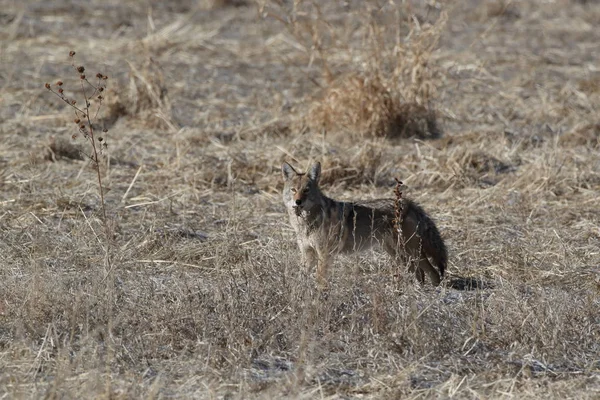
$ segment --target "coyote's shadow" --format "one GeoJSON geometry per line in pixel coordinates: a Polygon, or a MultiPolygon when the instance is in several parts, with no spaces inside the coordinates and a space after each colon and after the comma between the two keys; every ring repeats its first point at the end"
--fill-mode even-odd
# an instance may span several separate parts
{"type": "Polygon", "coordinates": [[[445,286],[457,290],[465,291],[483,289],[488,289],[493,288],[493,285],[489,282],[484,281],[482,278],[470,277],[463,277],[456,276],[452,277],[448,277],[445,281],[445,286]]]}

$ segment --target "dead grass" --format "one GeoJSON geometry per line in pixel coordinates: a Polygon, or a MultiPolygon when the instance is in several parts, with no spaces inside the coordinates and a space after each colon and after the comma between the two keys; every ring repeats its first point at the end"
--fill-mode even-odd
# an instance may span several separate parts
{"type": "Polygon", "coordinates": [[[446,13],[441,13],[435,21],[419,21],[410,6],[391,3],[368,2],[363,4],[353,3],[343,7],[299,2],[287,7],[280,2],[269,2],[261,7],[263,14],[280,22],[286,27],[289,34],[286,40],[293,49],[300,49],[300,56],[308,66],[315,64],[321,68],[321,75],[310,80],[320,89],[308,108],[303,123],[314,133],[340,133],[354,140],[379,137],[396,138],[438,138],[441,134],[434,106],[438,69],[431,61],[447,18],[446,13]],[[349,18],[339,18],[346,13],[349,18]],[[346,41],[347,36],[355,39],[346,41]]]}
{"type": "Polygon", "coordinates": [[[435,138],[441,135],[434,112],[418,104],[401,102],[395,94],[390,92],[377,76],[368,78],[357,76],[344,76],[337,82],[328,87],[322,99],[313,103],[308,113],[307,123],[310,130],[314,132],[342,132],[349,135],[351,140],[382,137],[391,138],[435,138]]]}
{"type": "Polygon", "coordinates": [[[137,67],[128,61],[129,71],[129,85],[128,92],[120,88],[113,88],[107,95],[106,111],[100,123],[104,126],[111,127],[122,117],[129,116],[138,121],[146,128],[177,131],[172,120],[171,105],[168,94],[168,90],[161,67],[151,58],[144,61],[143,66],[137,67]]]}
{"type": "Polygon", "coordinates": [[[210,7],[188,3],[94,1],[88,8],[52,0],[38,5],[6,3],[0,10],[0,75],[0,396],[15,398],[64,397],[309,398],[597,398],[600,394],[600,221],[597,210],[599,190],[597,56],[599,6],[591,1],[465,3],[413,2],[393,7],[387,2],[327,3],[319,9],[300,1],[294,11],[270,2],[266,19],[254,6],[219,2],[210,7]],[[321,159],[326,193],[342,199],[392,197],[395,176],[408,185],[405,194],[421,203],[435,219],[450,251],[449,276],[483,280],[485,288],[471,291],[419,286],[407,272],[392,270],[387,257],[375,252],[339,259],[332,270],[330,291],[317,293],[313,273],[300,268],[296,246],[280,200],[280,165],[284,159],[302,167],[321,159]],[[71,145],[70,117],[42,87],[71,68],[65,56],[71,48],[103,65],[113,84],[114,108],[108,108],[108,167],[103,173],[106,209],[112,223],[111,272],[99,236],[103,226],[95,172],[71,145]],[[443,136],[437,139],[427,121],[430,115],[443,136]]]}

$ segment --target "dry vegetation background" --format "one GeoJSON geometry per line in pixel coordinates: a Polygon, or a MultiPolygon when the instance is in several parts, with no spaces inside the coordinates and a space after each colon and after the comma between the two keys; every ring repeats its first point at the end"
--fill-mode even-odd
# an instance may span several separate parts
{"type": "Polygon", "coordinates": [[[600,3],[591,0],[342,2],[315,3],[223,1],[47,0],[43,2],[0,0],[0,398],[148,397],[247,398],[600,398],[600,118],[600,3]],[[332,271],[330,291],[318,294],[311,274],[300,269],[296,245],[280,199],[280,165],[284,159],[303,168],[313,159],[323,161],[325,193],[342,199],[392,196],[394,176],[404,180],[412,196],[432,214],[449,246],[451,276],[472,277],[485,283],[481,289],[469,291],[419,286],[407,272],[390,269],[387,257],[376,252],[338,259],[332,271]],[[67,56],[71,49],[90,73],[102,72],[111,78],[98,124],[107,127],[108,151],[102,165],[111,237],[104,235],[95,170],[74,146],[86,149],[86,141],[70,139],[77,132],[72,111],[42,87],[62,78],[67,95],[79,84],[67,56]]]}

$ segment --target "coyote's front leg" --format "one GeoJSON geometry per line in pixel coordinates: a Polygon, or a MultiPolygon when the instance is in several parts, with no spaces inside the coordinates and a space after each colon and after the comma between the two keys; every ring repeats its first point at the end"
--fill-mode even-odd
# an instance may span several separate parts
{"type": "Polygon", "coordinates": [[[301,261],[304,268],[309,272],[313,270],[317,265],[317,258],[318,260],[317,254],[314,248],[310,246],[306,246],[300,241],[299,245],[301,252],[301,261]]]}
{"type": "Polygon", "coordinates": [[[325,257],[312,247],[308,246],[304,247],[301,247],[302,251],[302,264],[307,271],[311,272],[315,270],[317,283],[319,287],[325,288],[327,285],[327,258],[325,257]]]}
{"type": "Polygon", "coordinates": [[[316,273],[317,283],[320,289],[328,289],[328,268],[329,258],[327,254],[318,254],[317,269],[316,273]]]}

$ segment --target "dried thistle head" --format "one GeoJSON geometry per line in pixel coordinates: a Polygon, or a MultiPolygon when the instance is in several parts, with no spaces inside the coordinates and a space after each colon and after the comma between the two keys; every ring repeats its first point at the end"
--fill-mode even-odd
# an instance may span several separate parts
{"type": "Polygon", "coordinates": [[[101,73],[96,74],[98,81],[96,85],[88,80],[85,74],[85,67],[81,65],[77,66],[74,61],[75,51],[69,51],[69,57],[73,59],[71,65],[78,75],[81,85],[80,90],[76,89],[75,96],[79,92],[85,102],[83,106],[76,106],[76,100],[65,95],[63,87],[64,84],[62,80],[55,81],[56,88],[53,88],[50,83],[45,83],[45,88],[57,96],[74,109],[75,115],[73,121],[77,126],[79,132],[70,136],[73,140],[77,139],[81,134],[91,145],[91,151],[88,157],[95,162],[97,167],[98,159],[98,155],[102,155],[102,150],[107,148],[105,137],[100,137],[95,135],[97,129],[95,125],[95,119],[90,116],[97,115],[100,108],[100,104],[104,101],[104,96],[100,94],[106,87],[106,83],[102,83],[109,78],[101,73]],[[91,110],[92,102],[94,98],[98,101],[98,110],[95,111],[91,110]],[[86,91],[86,87],[91,87],[92,93],[86,91]]]}

